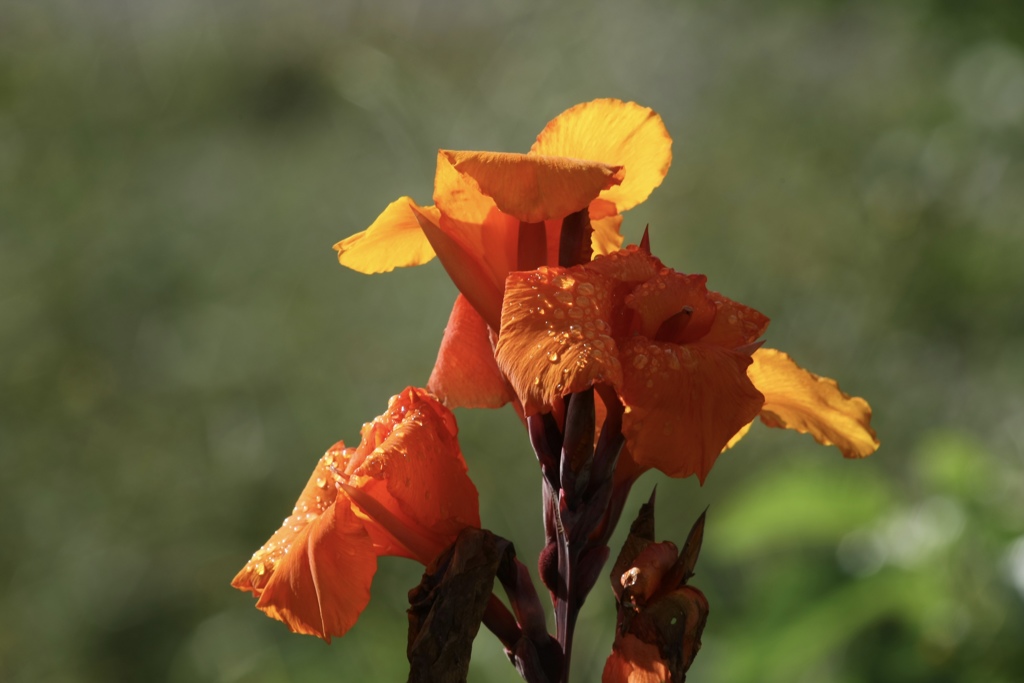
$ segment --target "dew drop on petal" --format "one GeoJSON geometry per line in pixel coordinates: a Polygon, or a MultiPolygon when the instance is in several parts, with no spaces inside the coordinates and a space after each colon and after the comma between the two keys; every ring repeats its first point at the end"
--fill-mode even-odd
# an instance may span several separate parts
{"type": "Polygon", "coordinates": [[[266,572],[266,568],[264,563],[260,562],[256,564],[255,570],[258,576],[263,576],[266,572]]]}
{"type": "Polygon", "coordinates": [[[579,283],[578,290],[581,295],[587,296],[591,296],[595,293],[595,289],[593,285],[587,282],[579,283]]]}
{"type": "Polygon", "coordinates": [[[559,354],[556,352],[552,351],[547,354],[547,357],[550,362],[558,362],[559,358],[559,354]]]}
{"type": "Polygon", "coordinates": [[[634,368],[641,369],[645,367],[648,361],[647,355],[642,354],[638,354],[634,356],[632,361],[634,368]]]}
{"type": "Polygon", "coordinates": [[[320,488],[325,488],[325,487],[327,483],[327,479],[324,477],[318,477],[316,480],[316,485],[320,488]]]}

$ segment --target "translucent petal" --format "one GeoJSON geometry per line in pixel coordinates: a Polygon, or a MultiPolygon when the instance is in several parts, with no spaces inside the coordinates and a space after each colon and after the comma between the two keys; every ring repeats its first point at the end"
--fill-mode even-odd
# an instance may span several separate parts
{"type": "Polygon", "coordinates": [[[785,353],[772,349],[761,348],[753,354],[753,363],[747,372],[752,382],[765,395],[765,403],[761,413],[761,420],[769,426],[786,428],[813,435],[818,442],[824,445],[836,445],[846,458],[867,457],[881,445],[870,426],[871,408],[863,398],[850,396],[841,391],[834,380],[816,375],[801,368],[785,353]]]}
{"type": "Polygon", "coordinates": [[[665,177],[672,160],[671,146],[672,141],[661,118],[652,110],[634,103],[613,99],[599,99],[572,107],[553,119],[539,135],[530,153],[596,161],[625,168],[623,183],[601,192],[601,198],[613,202],[620,213],[644,201],[665,177]]]}
{"type": "Polygon", "coordinates": [[[388,205],[370,227],[339,242],[334,245],[340,263],[359,272],[369,274],[387,272],[397,267],[416,266],[430,261],[434,257],[434,253],[412,209],[417,209],[435,225],[439,222],[439,212],[434,206],[418,207],[410,197],[403,197],[388,205]]]}

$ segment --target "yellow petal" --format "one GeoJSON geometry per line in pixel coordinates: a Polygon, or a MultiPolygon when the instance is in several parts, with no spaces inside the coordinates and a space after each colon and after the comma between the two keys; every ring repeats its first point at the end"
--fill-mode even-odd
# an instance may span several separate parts
{"type": "Polygon", "coordinates": [[[621,167],[596,162],[570,158],[507,153],[444,151],[445,155],[456,170],[476,181],[482,193],[493,199],[498,209],[524,222],[537,223],[550,219],[559,219],[586,207],[605,190],[621,182],[621,167]]]}
{"type": "Polygon", "coordinates": [[[766,397],[761,413],[761,420],[769,426],[789,428],[802,433],[810,433],[820,444],[837,446],[847,458],[866,457],[879,448],[879,441],[870,426],[871,410],[867,402],[859,397],[852,397],[842,392],[834,380],[818,376],[801,368],[785,353],[772,349],[761,348],[753,354],[753,363],[748,369],[748,375],[754,384],[766,397]]]}
{"type": "Polygon", "coordinates": [[[369,274],[388,272],[395,268],[420,265],[429,261],[434,257],[434,253],[412,209],[417,208],[437,226],[440,212],[433,206],[419,207],[408,197],[403,197],[388,205],[370,227],[339,242],[334,245],[340,263],[358,272],[369,274]]]}
{"type": "Polygon", "coordinates": [[[591,242],[592,249],[595,256],[609,254],[620,249],[624,238],[620,233],[620,228],[622,221],[622,216],[618,214],[590,221],[593,231],[591,242]]]}
{"type": "Polygon", "coordinates": [[[601,192],[601,198],[613,202],[620,213],[644,201],[665,177],[672,160],[671,146],[672,141],[661,118],[652,110],[634,103],[613,99],[599,99],[572,107],[551,121],[540,134],[531,149],[531,153],[591,160],[626,168],[623,183],[601,192]]]}

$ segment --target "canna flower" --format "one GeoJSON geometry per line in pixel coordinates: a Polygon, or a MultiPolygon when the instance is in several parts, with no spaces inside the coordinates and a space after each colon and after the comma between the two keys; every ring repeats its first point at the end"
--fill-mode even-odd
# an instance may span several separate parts
{"type": "Polygon", "coordinates": [[[869,425],[870,409],[863,399],[845,396],[832,381],[807,373],[779,351],[759,350],[759,339],[770,321],[761,313],[707,289],[705,276],[681,274],[666,267],[645,249],[632,246],[571,268],[542,267],[534,271],[512,273],[508,279],[500,329],[495,351],[497,361],[528,416],[556,410],[561,397],[601,383],[613,387],[624,408],[622,431],[626,441],[617,477],[633,478],[651,467],[677,478],[695,474],[703,481],[723,448],[740,437],[759,414],[768,425],[812,433],[819,442],[838,445],[846,457],[864,457],[879,445],[869,425]]]}
{"type": "Polygon", "coordinates": [[[341,263],[359,272],[374,273],[425,263],[437,255],[461,293],[452,313],[429,387],[450,406],[499,407],[512,398],[494,362],[490,333],[498,331],[506,278],[510,272],[558,264],[565,229],[578,230],[584,243],[570,256],[572,264],[617,249],[623,240],[619,232],[623,212],[644,201],[663,179],[671,162],[671,140],[660,117],[647,107],[612,99],[599,99],[570,108],[546,125],[527,154],[441,150],[438,154],[432,206],[419,206],[408,196],[391,203],[369,228],[334,245],[341,263]]]}
{"type": "Polygon", "coordinates": [[[327,639],[345,634],[368,603],[378,557],[387,555],[409,557],[426,565],[452,544],[461,529],[479,526],[478,497],[457,442],[457,427],[454,416],[424,389],[409,388],[391,399],[386,413],[363,426],[359,447],[347,448],[339,441],[319,460],[291,515],[233,579],[232,585],[259,598],[256,606],[294,631],[327,639]]]}

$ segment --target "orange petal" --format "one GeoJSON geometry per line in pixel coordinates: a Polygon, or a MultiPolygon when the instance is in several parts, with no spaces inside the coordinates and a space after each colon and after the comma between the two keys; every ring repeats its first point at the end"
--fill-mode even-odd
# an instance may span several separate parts
{"type": "Polygon", "coordinates": [[[319,636],[329,642],[332,636],[340,636],[349,630],[369,601],[371,581],[377,567],[376,554],[361,521],[356,517],[348,505],[337,504],[333,509],[334,514],[326,513],[300,531],[293,544],[292,550],[280,564],[264,590],[256,606],[272,617],[283,621],[295,632],[319,636]]]}
{"type": "Polygon", "coordinates": [[[734,301],[716,292],[708,292],[717,307],[717,314],[709,331],[700,338],[701,343],[718,345],[730,348],[735,348],[753,343],[763,335],[769,324],[769,318],[756,310],[734,301]]]}
{"type": "Polygon", "coordinates": [[[621,182],[621,168],[593,161],[583,161],[577,158],[506,153],[455,151],[442,151],[456,170],[474,180],[483,194],[493,199],[499,210],[527,223],[538,223],[550,219],[559,219],[586,207],[603,191],[621,182]]]}
{"type": "Polygon", "coordinates": [[[424,233],[430,241],[445,269],[455,285],[492,329],[497,329],[500,323],[500,314],[502,298],[502,283],[495,283],[495,276],[487,266],[491,264],[481,260],[481,252],[468,248],[450,233],[451,220],[442,214],[440,229],[434,226],[425,218],[420,219],[424,233]]]}
{"type": "Polygon", "coordinates": [[[626,283],[636,284],[644,282],[654,277],[665,267],[661,261],[647,252],[641,250],[635,245],[629,245],[624,249],[613,252],[599,258],[595,258],[588,266],[590,270],[626,283]]]}
{"type": "Polygon", "coordinates": [[[671,146],[672,141],[660,117],[650,109],[634,103],[611,99],[599,99],[572,107],[553,119],[539,135],[529,153],[592,160],[626,168],[623,183],[601,192],[601,198],[613,202],[621,213],[644,201],[665,177],[672,160],[671,146]]]}
{"type": "Polygon", "coordinates": [[[463,407],[470,408],[499,408],[514,398],[496,363],[487,325],[461,293],[457,298],[449,319],[433,370],[427,386],[449,408],[463,407]]]}
{"type": "Polygon", "coordinates": [[[612,653],[607,660],[602,676],[602,683],[663,683],[670,680],[669,670],[662,660],[658,647],[650,643],[645,643],[631,633],[616,635],[612,653]]]}
{"type": "Polygon", "coordinates": [[[338,259],[341,264],[359,272],[369,274],[387,272],[397,267],[415,266],[428,262],[434,257],[434,253],[412,210],[416,208],[435,225],[439,222],[439,212],[434,206],[418,207],[410,197],[403,197],[388,205],[370,227],[335,244],[334,248],[338,253],[338,259]]]}
{"type": "Polygon", "coordinates": [[[598,381],[618,385],[622,376],[608,319],[611,314],[613,282],[578,265],[567,269],[542,267],[536,271],[511,273],[507,281],[501,328],[495,352],[498,364],[516,392],[527,415],[548,411],[560,396],[585,389],[598,381]]]}
{"type": "MultiPolygon", "coordinates": [[[[457,441],[457,427],[454,415],[423,389],[408,388],[392,400],[386,413],[363,428],[363,439],[352,462],[356,464],[350,484],[363,490],[400,520],[405,520],[412,529],[423,532],[438,540],[441,549],[452,543],[459,532],[468,526],[480,527],[478,494],[467,473],[467,468],[457,441]]],[[[435,558],[414,556],[426,565],[435,558]]]]}
{"type": "Polygon", "coordinates": [[[773,427],[783,427],[810,434],[822,445],[836,445],[847,458],[867,457],[881,445],[870,426],[871,408],[863,398],[850,396],[841,391],[834,380],[818,376],[801,368],[785,353],[772,349],[761,348],[753,354],[753,363],[747,371],[752,382],[765,395],[765,403],[761,413],[762,422],[773,427]]]}
{"type": "MultiPolygon", "coordinates": [[[[703,275],[685,275],[672,270],[664,269],[648,280],[636,286],[626,298],[625,303],[627,307],[637,312],[639,334],[649,338],[654,338],[665,321],[677,315],[686,307],[688,311],[685,315],[683,330],[688,331],[700,327],[707,331],[715,317],[715,309],[705,285],[707,277],[703,275]]],[[[667,341],[678,341],[673,338],[666,338],[667,341]]]]}
{"type": "Polygon", "coordinates": [[[631,457],[642,467],[656,468],[673,477],[685,477],[695,473],[703,481],[717,457],[733,435],[758,414],[764,399],[747,377],[746,370],[751,358],[745,354],[703,344],[681,345],[652,341],[642,337],[636,337],[619,345],[624,378],[620,394],[627,411],[622,422],[631,457]]]}
{"type": "Polygon", "coordinates": [[[329,641],[331,636],[342,636],[354,623],[369,600],[369,587],[376,568],[376,552],[362,522],[356,518],[344,496],[337,502],[337,491],[328,463],[337,446],[321,459],[297,502],[294,512],[236,576],[232,583],[233,587],[251,592],[258,597],[257,607],[276,619],[283,621],[295,632],[316,635],[329,641]]]}

